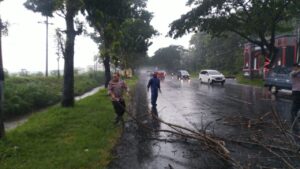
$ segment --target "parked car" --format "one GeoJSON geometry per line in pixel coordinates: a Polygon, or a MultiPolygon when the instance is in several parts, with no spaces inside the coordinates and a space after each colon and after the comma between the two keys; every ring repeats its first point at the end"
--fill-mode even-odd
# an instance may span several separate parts
{"type": "Polygon", "coordinates": [[[184,70],[179,70],[177,73],[177,79],[181,80],[181,79],[185,80],[189,80],[190,78],[190,73],[189,75],[188,71],[184,70]]]}
{"type": "Polygon", "coordinates": [[[225,78],[223,74],[216,70],[201,70],[199,74],[199,78],[200,82],[206,82],[210,84],[217,83],[221,83],[223,86],[225,82],[225,78]]]}
{"type": "Polygon", "coordinates": [[[292,68],[289,68],[281,66],[276,66],[278,67],[275,67],[270,70],[269,71],[265,78],[265,81],[264,86],[268,87],[270,91],[274,94],[275,94],[281,89],[286,89],[290,90],[292,89],[292,85],[291,80],[290,73],[292,70],[292,68]]]}

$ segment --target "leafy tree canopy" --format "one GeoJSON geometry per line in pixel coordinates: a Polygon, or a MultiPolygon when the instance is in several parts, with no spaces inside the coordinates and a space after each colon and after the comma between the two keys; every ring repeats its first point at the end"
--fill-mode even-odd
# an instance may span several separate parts
{"type": "Polygon", "coordinates": [[[248,41],[261,46],[264,56],[268,52],[273,59],[276,52],[274,45],[276,32],[285,31],[289,29],[289,24],[285,24],[296,15],[300,8],[300,3],[296,0],[189,0],[187,5],[193,6],[192,10],[181,16],[181,18],[171,23],[171,29],[168,34],[176,38],[190,32],[196,32],[201,31],[206,32],[214,36],[220,36],[227,32],[233,32],[248,40],[248,41]],[[265,47],[267,48],[267,52],[265,51],[265,47]]]}
{"type": "Polygon", "coordinates": [[[85,5],[85,8],[88,14],[87,18],[91,25],[96,28],[99,32],[103,31],[103,30],[107,25],[108,24],[114,21],[116,22],[120,22],[124,21],[125,17],[130,15],[130,1],[126,0],[83,0],[85,5]]]}
{"type": "Polygon", "coordinates": [[[118,58],[123,62],[124,62],[125,67],[134,67],[134,64],[136,60],[140,57],[145,57],[148,50],[148,47],[153,43],[149,41],[151,37],[156,35],[157,33],[155,29],[150,25],[150,22],[152,18],[152,14],[146,11],[142,11],[140,16],[136,18],[132,18],[128,19],[121,24],[120,29],[120,36],[115,40],[115,44],[117,44],[117,48],[114,49],[115,53],[116,56],[120,56],[124,58],[118,58]]]}
{"type": "MultiPolygon", "coordinates": [[[[86,9],[88,14],[87,18],[90,23],[96,30],[101,37],[94,36],[94,40],[101,44],[101,53],[108,53],[112,58],[114,63],[119,63],[121,61],[124,67],[133,66],[133,64],[128,65],[133,62],[136,57],[134,56],[139,56],[146,55],[146,52],[151,44],[149,40],[156,32],[150,24],[152,18],[152,14],[145,10],[146,4],[146,0],[101,0],[103,1],[95,0],[85,0],[86,9]],[[140,55],[136,55],[137,52],[140,55]]],[[[105,54],[101,55],[105,57],[105,54]]]]}
{"type": "Polygon", "coordinates": [[[55,11],[62,7],[63,3],[63,0],[27,0],[24,4],[25,7],[35,12],[39,12],[40,13],[44,16],[53,16],[53,11],[55,11]]]}
{"type": "Polygon", "coordinates": [[[174,36],[175,38],[181,36],[186,33],[196,31],[204,31],[216,36],[220,35],[228,31],[232,31],[237,33],[251,40],[251,36],[260,34],[265,35],[269,35],[272,33],[272,29],[280,28],[284,26],[279,22],[290,20],[297,10],[297,7],[300,3],[295,0],[205,0],[201,1],[197,0],[189,0],[188,5],[196,6],[193,9],[184,15],[182,15],[180,19],[174,21],[171,25],[170,35],[174,36]]]}
{"type": "Polygon", "coordinates": [[[183,47],[184,46],[171,45],[171,46],[163,48],[158,49],[155,53],[153,57],[151,59],[151,63],[155,66],[166,69],[172,71],[182,68],[180,67],[181,63],[181,58],[184,54],[185,50],[183,47]]]}
{"type": "Polygon", "coordinates": [[[188,63],[189,67],[192,67],[194,71],[198,71],[201,69],[215,69],[219,70],[224,71],[231,74],[235,74],[241,71],[241,69],[243,62],[243,50],[239,47],[246,41],[237,35],[232,33],[228,33],[226,37],[211,38],[211,35],[206,33],[200,32],[193,35],[190,42],[192,46],[189,51],[191,56],[190,63],[188,63]]]}

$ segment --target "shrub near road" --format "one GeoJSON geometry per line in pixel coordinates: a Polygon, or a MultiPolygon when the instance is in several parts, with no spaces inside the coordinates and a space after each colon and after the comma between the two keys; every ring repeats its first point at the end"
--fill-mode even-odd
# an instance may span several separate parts
{"type": "MultiPolygon", "coordinates": [[[[57,77],[46,77],[48,78],[40,77],[34,77],[28,76],[26,77],[11,77],[7,78],[5,82],[5,86],[4,114],[6,118],[11,118],[20,115],[52,105],[59,102],[61,98],[62,84],[63,83],[62,78],[58,79],[57,77]]],[[[79,95],[103,83],[104,77],[102,72],[98,72],[97,74],[88,73],[75,76],[75,87],[74,91],[75,95],[79,95]]]]}
{"type": "MultiPolygon", "coordinates": [[[[86,98],[77,102],[75,108],[63,108],[58,106],[54,106],[45,111],[35,114],[23,125],[7,133],[6,138],[0,141],[0,168],[3,169],[102,169],[106,168],[107,164],[113,159],[112,150],[116,144],[121,133],[121,127],[113,124],[115,114],[110,99],[107,95],[107,90],[104,89],[94,95],[86,98]]],[[[137,81],[136,77],[126,81],[132,90],[137,81]]],[[[128,106],[130,103],[129,98],[126,98],[128,106]]]]}

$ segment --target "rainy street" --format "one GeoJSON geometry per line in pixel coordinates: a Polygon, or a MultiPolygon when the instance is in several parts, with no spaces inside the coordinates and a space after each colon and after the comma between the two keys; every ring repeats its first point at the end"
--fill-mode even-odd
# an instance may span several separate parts
{"type": "MultiPolygon", "coordinates": [[[[169,76],[161,83],[162,93],[159,95],[157,103],[158,117],[167,122],[186,127],[197,131],[204,130],[208,133],[213,134],[220,138],[228,140],[246,140],[248,137],[265,141],[269,138],[278,138],[278,129],[272,125],[274,118],[270,112],[276,111],[283,125],[288,127],[291,125],[290,118],[290,110],[291,104],[290,93],[279,93],[277,97],[270,95],[267,89],[236,84],[233,80],[227,80],[224,86],[217,84],[210,85],[199,82],[196,78],[189,81],[181,81],[169,76]],[[259,118],[269,122],[267,123],[254,123],[253,121],[259,118]]],[[[110,168],[130,168],[159,169],[163,168],[170,169],[191,169],[214,168],[218,169],[223,168],[232,168],[218,158],[204,146],[193,141],[180,138],[168,133],[160,132],[153,132],[149,134],[148,130],[139,125],[134,125],[130,119],[125,125],[123,136],[120,143],[115,152],[117,158],[111,163],[110,168]]],[[[244,166],[246,165],[250,168],[260,168],[271,165],[281,168],[285,166],[277,158],[259,148],[247,145],[240,145],[230,142],[226,142],[226,147],[231,151],[231,156],[244,166]]],[[[146,94],[146,85],[150,77],[145,72],[140,75],[140,79],[136,90],[135,107],[137,116],[141,122],[159,130],[171,128],[157,121],[147,113],[151,109],[150,102],[150,93],[146,94]]]]}

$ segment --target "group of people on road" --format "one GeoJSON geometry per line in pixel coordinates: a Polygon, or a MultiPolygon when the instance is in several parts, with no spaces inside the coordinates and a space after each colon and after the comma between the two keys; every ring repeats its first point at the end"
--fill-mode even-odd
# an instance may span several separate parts
{"type": "MultiPolygon", "coordinates": [[[[114,73],[112,79],[109,83],[108,88],[108,92],[111,97],[112,102],[116,115],[115,123],[118,123],[119,121],[123,121],[123,117],[122,117],[125,111],[126,105],[123,96],[124,91],[129,92],[129,88],[128,87],[124,81],[120,79],[120,74],[118,73],[114,73]]],[[[300,66],[299,64],[295,64],[294,63],[292,72],[290,73],[292,82],[292,93],[293,101],[291,111],[292,122],[293,120],[294,122],[295,118],[299,118],[300,114],[297,113],[300,109],[300,66]]],[[[160,81],[158,77],[156,72],[154,72],[152,77],[148,82],[147,86],[147,90],[148,92],[150,88],[151,90],[151,100],[152,110],[154,109],[156,110],[158,94],[158,92],[161,92],[160,83],[160,81]]]]}
{"type": "MultiPolygon", "coordinates": [[[[116,115],[115,123],[123,122],[123,115],[126,109],[126,106],[125,101],[123,95],[126,90],[127,94],[129,93],[129,89],[127,85],[124,81],[120,79],[120,74],[116,72],[117,73],[114,73],[111,81],[109,82],[108,87],[108,94],[110,95],[112,102],[116,115]]],[[[152,77],[149,81],[147,85],[147,89],[151,88],[151,99],[152,109],[156,109],[157,104],[156,104],[158,96],[158,92],[161,92],[160,85],[160,81],[157,77],[157,73],[155,72],[152,77]]]]}

